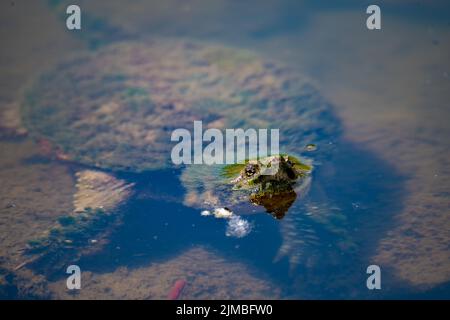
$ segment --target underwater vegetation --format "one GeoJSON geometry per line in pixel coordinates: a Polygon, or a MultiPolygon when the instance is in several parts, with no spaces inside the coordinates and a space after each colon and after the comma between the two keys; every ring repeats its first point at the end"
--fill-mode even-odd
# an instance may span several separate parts
{"type": "Polygon", "coordinates": [[[67,261],[76,261],[80,255],[82,249],[86,249],[90,243],[97,243],[99,235],[111,228],[117,217],[111,214],[106,213],[103,209],[98,208],[96,209],[86,208],[83,212],[79,212],[76,217],[67,215],[58,218],[58,225],[50,229],[47,236],[29,241],[25,254],[33,256],[30,266],[47,274],[50,274],[55,271],[60,271],[67,265],[67,261]]]}

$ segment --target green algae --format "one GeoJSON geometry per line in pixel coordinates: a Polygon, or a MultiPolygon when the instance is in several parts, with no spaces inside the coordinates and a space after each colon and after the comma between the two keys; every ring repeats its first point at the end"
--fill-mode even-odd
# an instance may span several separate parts
{"type": "MultiPolygon", "coordinates": [[[[22,109],[24,124],[31,136],[51,142],[71,160],[103,169],[117,171],[143,172],[171,167],[170,151],[173,146],[170,142],[170,132],[177,128],[191,129],[194,120],[202,120],[205,126],[211,126],[220,130],[227,128],[281,128],[280,142],[283,152],[295,152],[299,145],[305,145],[312,141],[321,141],[322,135],[336,131],[336,124],[327,116],[329,108],[305,82],[302,78],[292,75],[289,70],[260,58],[248,51],[191,41],[172,39],[153,39],[142,43],[132,42],[122,42],[103,47],[91,52],[85,53],[61,63],[47,72],[30,87],[22,109]],[[227,71],[219,72],[225,63],[227,71]]],[[[299,164],[299,169],[308,169],[299,164]]]]}

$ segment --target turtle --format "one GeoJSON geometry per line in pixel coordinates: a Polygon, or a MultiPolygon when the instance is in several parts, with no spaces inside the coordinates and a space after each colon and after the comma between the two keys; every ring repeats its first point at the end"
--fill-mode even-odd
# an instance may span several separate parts
{"type": "MultiPolygon", "coordinates": [[[[120,221],[123,206],[135,195],[134,181],[121,177],[125,173],[136,175],[168,169],[181,170],[180,183],[186,188],[185,205],[198,208],[213,204],[217,208],[246,203],[264,209],[279,220],[284,241],[277,258],[288,255],[293,266],[298,263],[305,237],[297,232],[309,218],[297,210],[291,214],[288,209],[298,198],[305,198],[313,177],[313,171],[334,152],[328,138],[337,138],[341,130],[330,105],[313,86],[311,80],[279,62],[261,56],[251,51],[218,44],[186,39],[156,37],[139,41],[127,40],[114,43],[87,52],[79,53],[61,62],[37,78],[28,89],[21,107],[22,122],[30,136],[45,147],[46,153],[58,160],[75,165],[77,186],[73,212],[60,218],[53,228],[40,238],[31,241],[26,251],[31,257],[30,263],[46,262],[47,266],[55,266],[69,254],[72,258],[92,249],[87,243],[99,247],[108,239],[108,231],[120,221]],[[174,165],[171,159],[171,133],[178,128],[192,129],[194,121],[202,120],[205,127],[223,131],[227,128],[280,128],[280,153],[257,159],[248,159],[236,165],[174,165]],[[256,179],[265,165],[275,162],[281,164],[279,174],[256,179]],[[209,202],[212,195],[217,201],[209,202]]],[[[326,213],[318,216],[316,220],[327,225],[326,213]]]]}
{"type": "MultiPolygon", "coordinates": [[[[206,167],[190,167],[185,169],[180,178],[187,191],[185,198],[185,205],[195,205],[198,199],[202,199],[203,203],[213,208],[225,203],[229,205],[238,207],[250,204],[263,207],[265,211],[271,214],[277,219],[282,219],[299,194],[303,195],[307,194],[311,181],[312,166],[303,162],[294,156],[285,154],[275,154],[270,156],[247,159],[243,162],[229,165],[210,165],[206,167]]],[[[231,210],[227,207],[226,212],[231,210]]]]}

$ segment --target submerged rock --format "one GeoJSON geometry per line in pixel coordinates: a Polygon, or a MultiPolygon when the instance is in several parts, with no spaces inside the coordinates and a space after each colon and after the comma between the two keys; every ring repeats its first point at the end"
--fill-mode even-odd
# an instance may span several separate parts
{"type": "Polygon", "coordinates": [[[240,263],[227,261],[222,257],[202,247],[194,247],[171,259],[159,262],[155,262],[137,267],[120,267],[112,271],[99,273],[87,271],[83,273],[83,289],[78,291],[74,294],[66,289],[65,279],[49,283],[48,286],[53,298],[60,299],[166,299],[176,279],[184,279],[186,283],[181,296],[182,299],[273,299],[281,298],[281,290],[263,275],[257,274],[251,269],[240,263]]]}
{"type": "Polygon", "coordinates": [[[35,268],[50,275],[53,271],[61,271],[68,262],[76,262],[81,254],[93,253],[98,250],[107,242],[107,238],[115,225],[120,222],[121,216],[120,206],[128,200],[132,193],[131,189],[133,185],[102,172],[91,170],[84,170],[77,173],[77,190],[74,196],[74,210],[71,214],[59,217],[57,223],[41,237],[29,241],[26,254],[31,256],[29,263],[35,268]],[[93,236],[97,239],[92,240],[93,236]]]}
{"type": "Polygon", "coordinates": [[[128,200],[132,193],[133,182],[132,184],[103,172],[95,170],[84,170],[76,173],[77,181],[76,185],[77,191],[74,196],[74,212],[76,213],[85,211],[87,208],[98,209],[102,209],[106,211],[113,210],[128,200]]]}
{"type": "Polygon", "coordinates": [[[20,111],[19,105],[15,102],[4,105],[2,105],[0,109],[0,137],[23,137],[27,135],[27,129],[23,126],[20,111]]]}

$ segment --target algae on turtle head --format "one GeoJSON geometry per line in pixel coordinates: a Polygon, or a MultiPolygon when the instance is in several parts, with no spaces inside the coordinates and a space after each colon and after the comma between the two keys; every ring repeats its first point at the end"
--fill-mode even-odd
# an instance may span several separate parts
{"type": "Polygon", "coordinates": [[[227,166],[223,169],[224,175],[232,177],[233,173],[239,170],[237,176],[230,181],[236,189],[253,189],[257,188],[257,192],[261,194],[273,194],[280,193],[292,190],[292,186],[299,180],[311,173],[312,167],[303,163],[295,157],[287,155],[273,155],[266,157],[248,160],[243,164],[239,164],[227,166]]]}
{"type": "Polygon", "coordinates": [[[302,162],[297,158],[290,155],[283,154],[279,155],[274,155],[257,159],[250,159],[241,164],[226,165],[223,169],[223,174],[227,177],[232,179],[229,182],[234,190],[248,190],[248,200],[253,204],[262,206],[277,219],[283,218],[285,214],[296,199],[297,195],[296,191],[304,195],[304,191],[308,189],[310,181],[309,177],[312,171],[312,166],[302,162]]]}

